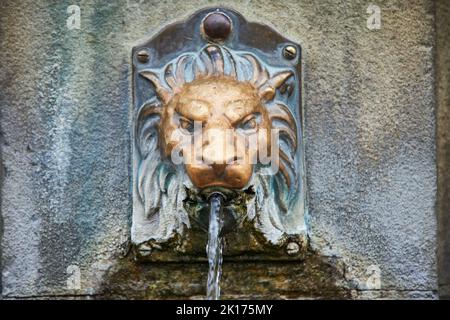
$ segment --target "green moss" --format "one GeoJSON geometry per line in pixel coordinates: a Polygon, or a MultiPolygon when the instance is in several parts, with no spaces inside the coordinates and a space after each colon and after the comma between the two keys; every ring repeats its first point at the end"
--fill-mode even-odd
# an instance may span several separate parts
{"type": "MultiPolygon", "coordinates": [[[[320,256],[310,250],[306,250],[302,260],[294,261],[280,261],[224,262],[221,289],[223,299],[241,298],[264,299],[286,299],[309,298],[343,299],[350,298],[350,290],[344,283],[343,269],[338,260],[332,258],[320,256]]],[[[208,266],[206,262],[178,262],[174,263],[148,262],[139,262],[134,259],[132,253],[127,257],[118,261],[117,265],[108,272],[104,278],[101,297],[111,299],[164,299],[203,298],[205,294],[207,271],[208,266]]]]}

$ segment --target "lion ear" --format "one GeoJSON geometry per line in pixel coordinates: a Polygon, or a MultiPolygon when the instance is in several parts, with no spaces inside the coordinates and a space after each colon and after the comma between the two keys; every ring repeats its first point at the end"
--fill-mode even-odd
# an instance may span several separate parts
{"type": "Polygon", "coordinates": [[[291,71],[285,71],[277,74],[273,77],[269,79],[266,83],[261,86],[259,90],[259,95],[263,100],[268,101],[273,99],[275,95],[277,89],[281,87],[292,75],[293,77],[293,72],[291,71]]]}
{"type": "Polygon", "coordinates": [[[157,75],[155,73],[148,71],[144,71],[140,72],[140,75],[147,79],[151,81],[155,87],[156,91],[156,93],[163,103],[167,103],[170,100],[171,96],[170,92],[165,88],[163,86],[157,75]]]}

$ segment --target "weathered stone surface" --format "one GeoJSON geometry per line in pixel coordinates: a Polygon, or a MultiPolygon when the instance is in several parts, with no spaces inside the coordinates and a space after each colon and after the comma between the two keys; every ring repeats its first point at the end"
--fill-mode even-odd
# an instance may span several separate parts
{"type": "MultiPolygon", "coordinates": [[[[320,258],[310,251],[301,262],[272,261],[260,262],[225,262],[223,266],[223,275],[221,283],[222,299],[228,299],[243,298],[247,299],[258,298],[286,299],[311,298],[342,299],[352,298],[350,289],[343,285],[343,266],[332,258],[320,258]]],[[[138,264],[125,257],[105,274],[103,285],[99,289],[100,297],[111,299],[123,298],[144,299],[152,299],[163,297],[174,299],[187,298],[204,299],[206,292],[207,271],[208,267],[206,263],[138,264]]]]}
{"type": "MultiPolygon", "coordinates": [[[[2,171],[1,208],[3,227],[1,246],[2,294],[3,298],[64,296],[109,297],[104,288],[114,288],[113,298],[199,296],[203,291],[205,266],[193,265],[185,272],[186,265],[155,265],[139,264],[120,256],[126,254],[130,228],[131,207],[130,186],[130,111],[131,48],[142,39],[172,21],[180,19],[201,8],[221,4],[237,9],[249,20],[263,21],[303,47],[305,131],[309,208],[308,220],[311,242],[319,261],[331,255],[334,267],[320,266],[320,275],[331,270],[330,281],[318,282],[319,288],[305,291],[300,280],[288,285],[290,274],[305,267],[301,264],[269,264],[242,287],[237,284],[242,265],[225,264],[223,294],[228,297],[239,296],[288,298],[323,297],[327,288],[338,286],[347,298],[347,289],[353,289],[352,298],[373,297],[435,298],[437,290],[436,245],[436,112],[434,54],[435,36],[435,4],[427,0],[398,0],[382,1],[382,30],[369,30],[366,26],[368,1],[321,0],[275,1],[216,1],[196,0],[163,2],[129,0],[117,1],[81,1],[81,30],[67,30],[67,2],[3,0],[0,4],[0,89],[2,171]],[[67,268],[72,265],[80,267],[81,289],[67,288],[67,268]],[[380,269],[382,290],[372,290],[367,284],[373,264],[380,269]],[[123,265],[128,260],[131,280],[113,286],[114,275],[123,265]],[[274,279],[265,287],[259,283],[265,279],[274,279]],[[281,288],[272,295],[266,288],[281,288]]],[[[245,270],[260,270],[254,265],[245,270]]]]}
{"type": "Polygon", "coordinates": [[[440,297],[450,299],[450,196],[450,22],[450,2],[443,0],[438,0],[436,7],[436,38],[437,42],[436,46],[437,59],[436,64],[437,68],[436,73],[437,86],[438,118],[438,129],[437,133],[438,153],[438,206],[439,228],[438,256],[439,258],[439,281],[440,297]]]}

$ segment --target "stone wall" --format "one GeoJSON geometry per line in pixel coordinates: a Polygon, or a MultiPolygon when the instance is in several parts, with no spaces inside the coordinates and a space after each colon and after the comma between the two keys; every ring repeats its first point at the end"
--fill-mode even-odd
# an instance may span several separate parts
{"type": "Polygon", "coordinates": [[[449,1],[441,0],[437,2],[436,11],[437,59],[436,64],[437,68],[436,72],[437,83],[438,111],[438,129],[437,133],[438,145],[438,206],[439,228],[438,256],[439,264],[439,292],[441,297],[450,299],[450,218],[449,220],[450,207],[450,103],[450,5],[449,1]]]}
{"type": "MultiPolygon", "coordinates": [[[[243,263],[224,262],[223,297],[303,298],[308,297],[380,298],[438,298],[436,195],[437,191],[436,116],[439,101],[440,155],[440,173],[447,178],[448,120],[448,58],[445,40],[448,5],[427,0],[379,0],[382,22],[380,31],[367,28],[369,1],[320,0],[274,1],[152,1],[148,0],[98,1],[77,0],[81,10],[81,30],[69,30],[66,25],[68,7],[73,1],[19,1],[5,0],[0,2],[0,85],[2,185],[1,194],[2,235],[1,242],[1,293],[3,298],[47,297],[122,298],[200,297],[204,295],[205,265],[197,263],[145,264],[135,262],[129,244],[131,211],[130,174],[131,47],[172,21],[182,19],[201,8],[222,5],[238,10],[250,21],[262,21],[303,46],[305,135],[309,208],[308,223],[311,248],[304,260],[289,264],[280,262],[243,263]],[[435,67],[436,40],[435,24],[438,28],[438,73],[435,67]],[[439,96],[436,100],[436,73],[439,78],[439,96]],[[79,289],[74,280],[79,273],[81,281],[79,289]]],[[[448,191],[443,177],[440,181],[440,222],[445,223],[448,210],[448,191]]],[[[447,239],[442,228],[440,252],[448,252],[447,239]]],[[[448,283],[448,277],[441,281],[443,289],[448,283]]],[[[448,260],[443,259],[441,265],[444,269],[448,260]]]]}

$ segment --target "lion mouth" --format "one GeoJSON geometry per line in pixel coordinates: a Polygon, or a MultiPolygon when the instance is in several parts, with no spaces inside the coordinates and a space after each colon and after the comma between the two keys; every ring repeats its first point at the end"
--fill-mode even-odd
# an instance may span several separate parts
{"type": "Polygon", "coordinates": [[[189,218],[194,228],[198,228],[205,232],[208,232],[209,220],[209,199],[212,194],[220,194],[223,198],[224,226],[223,224],[222,235],[235,231],[240,228],[247,217],[247,203],[256,195],[252,186],[242,190],[238,190],[217,186],[212,186],[200,190],[194,189],[186,188],[186,198],[183,202],[183,206],[188,213],[189,218]]]}
{"type": "Polygon", "coordinates": [[[216,181],[212,182],[203,186],[202,190],[206,189],[215,188],[221,188],[231,190],[236,190],[238,189],[234,187],[235,184],[228,183],[225,181],[216,181]]]}

